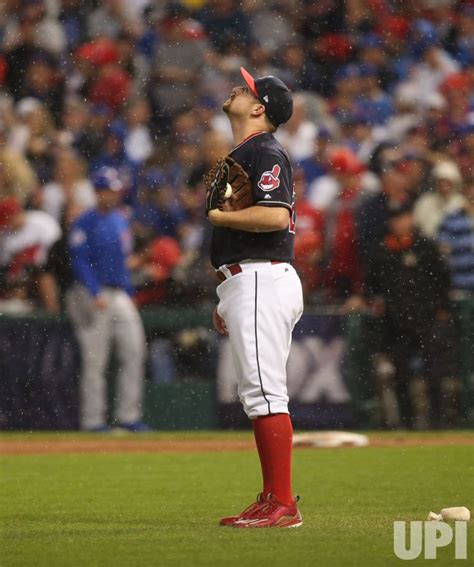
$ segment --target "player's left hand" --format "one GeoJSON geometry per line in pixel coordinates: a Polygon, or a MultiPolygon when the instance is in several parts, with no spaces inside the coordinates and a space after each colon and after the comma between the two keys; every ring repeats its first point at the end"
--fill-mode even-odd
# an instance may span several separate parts
{"type": "Polygon", "coordinates": [[[216,307],[213,312],[212,318],[213,320],[213,324],[216,331],[220,334],[224,336],[228,336],[229,335],[224,319],[219,315],[217,311],[217,307],[216,307]]]}
{"type": "Polygon", "coordinates": [[[206,194],[206,214],[209,216],[210,211],[217,209],[229,211],[235,211],[245,209],[253,205],[252,185],[248,175],[244,169],[230,157],[228,156],[219,160],[203,179],[207,189],[206,194]],[[225,194],[230,189],[230,196],[225,194]]]}

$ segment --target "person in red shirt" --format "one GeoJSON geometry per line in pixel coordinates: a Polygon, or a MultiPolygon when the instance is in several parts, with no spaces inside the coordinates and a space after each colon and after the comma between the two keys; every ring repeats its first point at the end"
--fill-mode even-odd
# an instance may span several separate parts
{"type": "Polygon", "coordinates": [[[307,299],[316,291],[321,284],[321,262],[323,254],[324,242],[324,219],[322,211],[314,208],[311,204],[305,197],[306,186],[303,171],[297,169],[294,173],[294,184],[297,206],[297,229],[295,237],[295,254],[294,265],[301,278],[304,294],[307,299]]]}
{"type": "Polygon", "coordinates": [[[358,251],[358,232],[356,220],[356,213],[364,197],[360,189],[360,182],[361,174],[364,170],[363,166],[350,151],[340,150],[332,154],[329,160],[330,172],[338,179],[340,186],[339,193],[336,198],[326,212],[326,228],[325,232],[326,246],[328,257],[324,280],[333,297],[338,300],[346,298],[360,289],[362,282],[362,273],[358,251]]]}

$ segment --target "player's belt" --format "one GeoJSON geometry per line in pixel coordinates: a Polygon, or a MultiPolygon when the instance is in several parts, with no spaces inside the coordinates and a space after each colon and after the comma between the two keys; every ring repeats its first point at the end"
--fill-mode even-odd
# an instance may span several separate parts
{"type": "MultiPolygon", "coordinates": [[[[236,275],[243,272],[242,265],[238,264],[225,265],[226,273],[220,270],[216,270],[216,275],[219,281],[223,282],[224,281],[232,276],[236,275]]],[[[271,264],[277,264],[282,263],[282,261],[271,260],[271,264]]]]}

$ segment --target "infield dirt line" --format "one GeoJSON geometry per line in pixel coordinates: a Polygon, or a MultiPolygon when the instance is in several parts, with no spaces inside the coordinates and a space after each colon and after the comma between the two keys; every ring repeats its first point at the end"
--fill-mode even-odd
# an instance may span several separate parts
{"type": "MultiPolygon", "coordinates": [[[[102,438],[98,439],[47,439],[20,439],[0,440],[0,455],[64,454],[97,453],[189,453],[231,451],[242,451],[254,449],[254,442],[252,438],[246,439],[170,439],[139,439],[102,438]]],[[[388,438],[384,436],[369,435],[370,443],[368,448],[381,447],[445,446],[454,445],[474,445],[474,436],[469,436],[454,434],[435,438],[413,435],[388,438]]]]}

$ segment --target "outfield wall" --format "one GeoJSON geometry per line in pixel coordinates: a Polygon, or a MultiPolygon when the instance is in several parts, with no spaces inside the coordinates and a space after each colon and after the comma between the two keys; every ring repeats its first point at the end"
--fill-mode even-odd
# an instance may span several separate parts
{"type": "MultiPolygon", "coordinates": [[[[185,429],[240,428],[248,425],[237,399],[233,365],[227,341],[218,337],[211,329],[211,306],[198,310],[191,308],[157,308],[142,312],[149,348],[145,394],[145,420],[157,429],[185,429]]],[[[308,309],[295,331],[293,347],[288,366],[291,412],[297,428],[375,427],[379,426],[373,372],[370,362],[371,347],[366,335],[372,324],[362,315],[341,316],[334,313],[308,309]]],[[[36,314],[23,316],[0,316],[0,429],[75,429],[78,425],[78,386],[80,367],[80,356],[69,322],[64,318],[36,314]]],[[[456,358],[455,379],[458,383],[457,410],[460,414],[459,425],[468,426],[474,424],[474,302],[462,301],[455,304],[455,336],[459,354],[456,358]]],[[[115,365],[112,359],[109,372],[110,407],[113,405],[115,365]]]]}

